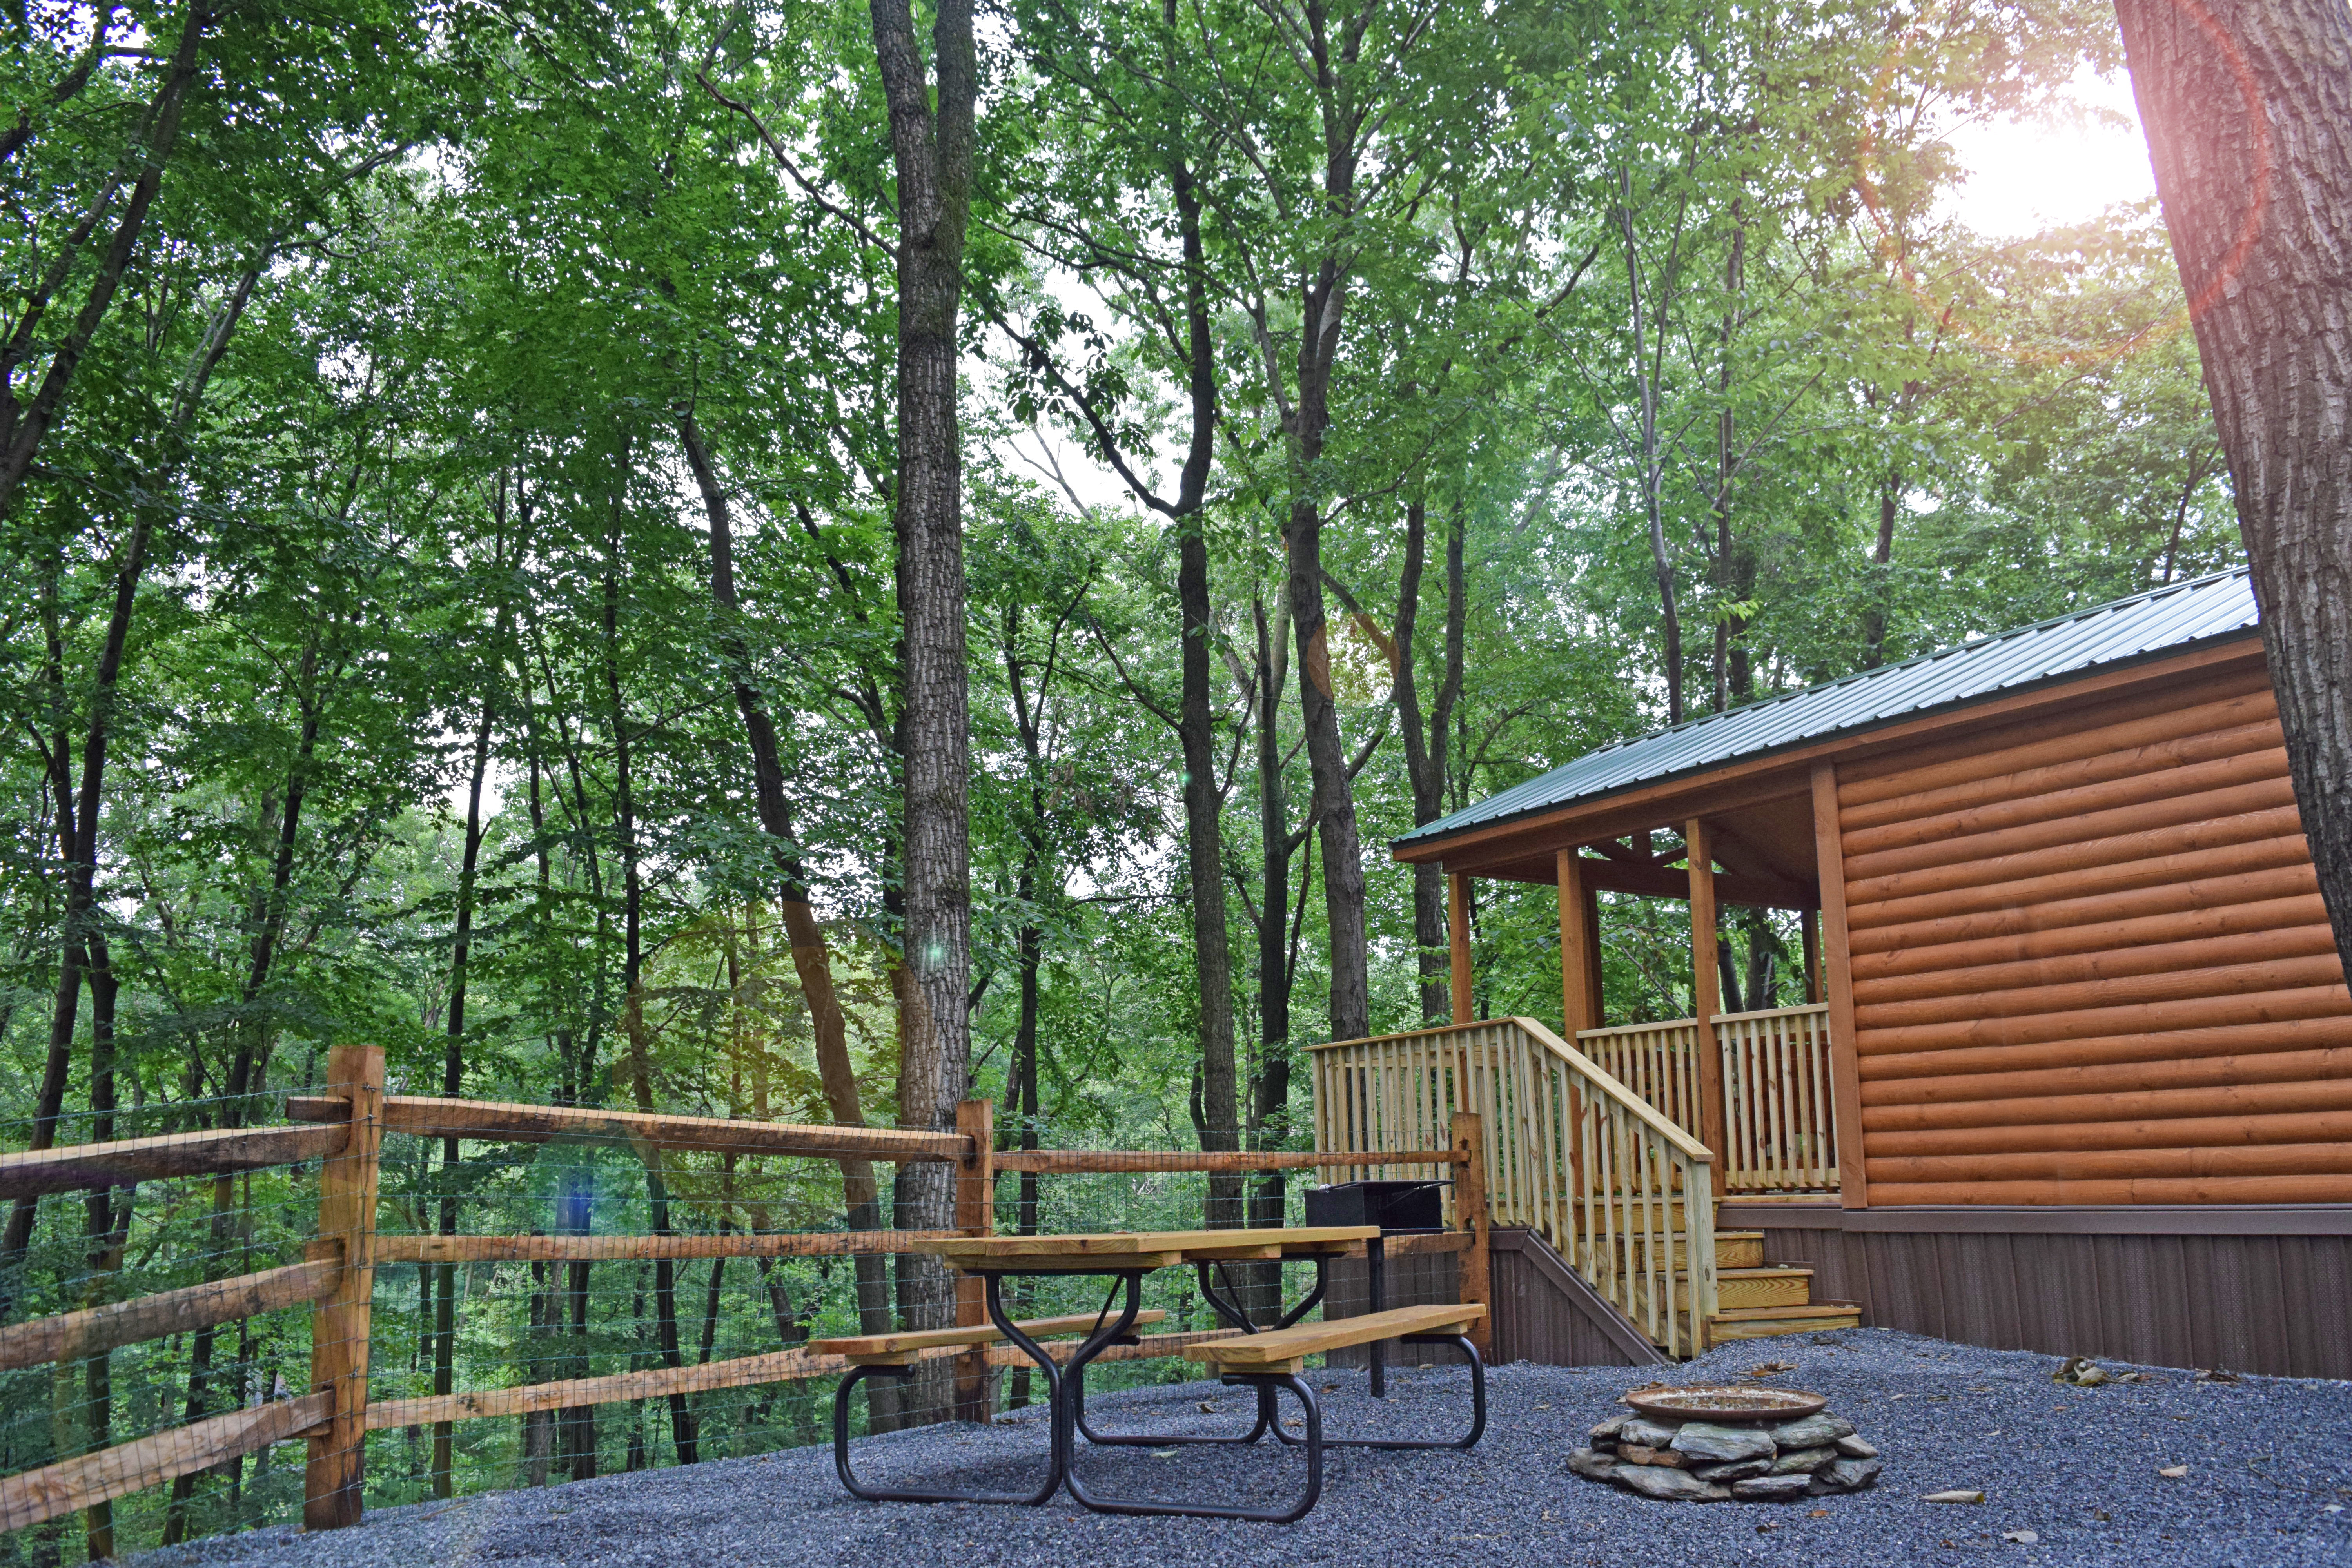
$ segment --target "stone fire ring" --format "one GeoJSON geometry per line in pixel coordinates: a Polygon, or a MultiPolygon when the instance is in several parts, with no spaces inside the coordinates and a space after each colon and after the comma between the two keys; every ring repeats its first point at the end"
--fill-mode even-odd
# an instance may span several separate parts
{"type": "Polygon", "coordinates": [[[1827,1407],[1826,1397],[1811,1393],[1748,1386],[1706,1386],[1683,1388],[1638,1390],[1622,1395],[1622,1402],[1645,1416],[1660,1420],[1729,1422],[1760,1421],[1789,1422],[1815,1415],[1827,1407]]]}

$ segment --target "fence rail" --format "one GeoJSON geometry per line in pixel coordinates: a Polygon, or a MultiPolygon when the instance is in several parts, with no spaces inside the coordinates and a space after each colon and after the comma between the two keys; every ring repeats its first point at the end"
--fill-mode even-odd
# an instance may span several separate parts
{"type": "MultiPolygon", "coordinates": [[[[1090,1173],[1247,1172],[1384,1166],[1400,1156],[1353,1152],[995,1151],[990,1106],[968,1102],[954,1132],[788,1124],[385,1094],[381,1050],[342,1047],[330,1055],[328,1093],[289,1097],[288,1124],[169,1134],[0,1155],[0,1197],[24,1197],[175,1176],[218,1176],[319,1160],[317,1233],[302,1261],[0,1328],[0,1372],[68,1362],[309,1304],[312,1310],[310,1392],[214,1415],[0,1479],[0,1531],[29,1527],[294,1439],[309,1440],[303,1519],[313,1529],[358,1521],[367,1432],[835,1376],[849,1363],[801,1347],[701,1363],[374,1403],[368,1396],[374,1269],[381,1266],[795,1258],[909,1253],[915,1242],[989,1232],[993,1226],[992,1183],[998,1172],[1090,1173]],[[375,1226],[384,1132],[491,1142],[618,1142],[635,1151],[953,1163],[957,1229],[622,1235],[378,1234],[375,1226]]],[[[1391,1255],[1463,1251],[1465,1300],[1485,1300],[1485,1210],[1475,1173],[1456,1187],[1465,1234],[1398,1238],[1391,1255]]],[[[957,1414],[987,1418],[987,1369],[1026,1365],[1017,1350],[1000,1345],[924,1351],[922,1360],[954,1363],[957,1414]]],[[[1441,1145],[1403,1151],[1414,1165],[1444,1171],[1478,1161],[1481,1137],[1475,1117],[1441,1145]]],[[[1169,1356],[1237,1330],[1152,1334],[1107,1351],[1105,1362],[1169,1356]]],[[[959,1282],[956,1322],[984,1322],[975,1281],[959,1282]]]]}

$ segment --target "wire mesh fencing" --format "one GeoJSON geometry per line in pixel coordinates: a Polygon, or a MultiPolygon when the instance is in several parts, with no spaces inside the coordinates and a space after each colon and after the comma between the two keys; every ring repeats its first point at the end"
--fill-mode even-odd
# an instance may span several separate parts
{"type": "MultiPolygon", "coordinates": [[[[979,1229],[1035,1234],[1199,1230],[1209,1222],[1297,1225],[1307,1174],[1149,1169],[1190,1156],[1099,1151],[1116,1172],[1003,1172],[991,1187],[971,1151],[988,1142],[984,1106],[970,1135],[773,1124],[383,1095],[380,1053],[339,1052],[335,1094],[190,1102],[1,1130],[0,1197],[9,1212],[0,1271],[0,1563],[67,1564],[267,1522],[349,1523],[371,1508],[749,1455],[825,1440],[845,1361],[819,1342],[976,1321],[942,1261],[912,1249],[979,1229]]],[[[1142,1289],[1150,1337],[1096,1363],[1088,1384],[1102,1390],[1199,1376],[1160,1336],[1226,1330],[1202,1287],[1265,1322],[1308,1291],[1314,1262],[1255,1260],[1149,1274],[1142,1289]]],[[[911,1376],[872,1380],[852,1411],[853,1432],[879,1431],[1023,1407],[1045,1391],[1019,1353],[970,1338],[922,1352],[911,1376]]],[[[1116,1305],[1100,1276],[1006,1279],[1005,1303],[1014,1318],[1091,1321],[1116,1305]]],[[[1451,1283],[1408,1272],[1391,1280],[1389,1304],[1444,1298],[1451,1283]]],[[[1363,1263],[1340,1260],[1329,1302],[1361,1301],[1363,1263]]]]}

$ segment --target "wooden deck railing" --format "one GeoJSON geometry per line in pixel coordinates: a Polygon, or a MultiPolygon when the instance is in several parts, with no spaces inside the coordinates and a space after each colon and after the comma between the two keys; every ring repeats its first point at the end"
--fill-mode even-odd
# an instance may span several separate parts
{"type": "MultiPolygon", "coordinates": [[[[1722,1065],[1725,1142],[1721,1154],[1727,1194],[1799,1196],[1835,1193],[1839,1186],[1826,1005],[1713,1016],[1712,1022],[1722,1065]]],[[[1579,1032],[1578,1047],[1695,1139],[1703,1127],[1696,1019],[1679,1019],[1579,1032]]]]}
{"type": "Polygon", "coordinates": [[[1671,1356],[1695,1355],[1717,1301],[1709,1151],[1613,1075],[1533,1019],[1516,1017],[1313,1047],[1317,1148],[1346,1152],[1391,1151],[1376,1173],[1399,1178],[1441,1174],[1402,1152],[1426,1148],[1456,1113],[1475,1113],[1487,1132],[1478,1164],[1465,1168],[1463,1181],[1483,1174],[1483,1200],[1495,1220],[1538,1230],[1597,1289],[1671,1356]]]}
{"type": "MultiPolygon", "coordinates": [[[[298,1437],[310,1442],[303,1521],[313,1530],[352,1524],[361,1518],[366,1432],[838,1375],[848,1363],[798,1347],[721,1361],[370,1404],[368,1399],[373,1268],[385,1264],[792,1257],[908,1253],[913,1242],[992,1230],[993,1176],[1003,1170],[1073,1173],[1243,1172],[1362,1167],[1397,1161],[1448,1173],[1476,1159],[1485,1135],[1474,1115],[1434,1147],[1401,1148],[1373,1159],[1349,1152],[995,1151],[990,1104],[965,1102],[955,1132],[795,1125],[384,1094],[383,1053],[373,1047],[339,1047],[329,1058],[329,1093],[289,1100],[289,1125],[176,1134],[0,1155],[0,1200],[164,1177],[215,1175],[320,1159],[318,1234],[301,1262],[0,1328],[0,1371],[53,1363],[303,1305],[312,1308],[311,1392],[174,1427],[0,1479],[0,1531],[26,1528],[298,1437]],[[375,1226],[382,1138],[386,1131],[480,1142],[618,1141],[636,1150],[953,1163],[956,1167],[956,1230],[696,1235],[378,1235],[375,1226]]],[[[1390,1253],[1463,1252],[1463,1300],[1486,1301],[1486,1213],[1475,1175],[1458,1185],[1461,1235],[1402,1238],[1390,1253]]],[[[953,1363],[957,1414],[988,1418],[987,1369],[1026,1363],[1012,1347],[924,1352],[923,1360],[953,1363]]],[[[1156,1334],[1104,1352],[1106,1362],[1172,1355],[1223,1331],[1156,1334]]],[[[977,1281],[959,1281],[955,1316],[961,1326],[984,1322],[977,1281]]]]}

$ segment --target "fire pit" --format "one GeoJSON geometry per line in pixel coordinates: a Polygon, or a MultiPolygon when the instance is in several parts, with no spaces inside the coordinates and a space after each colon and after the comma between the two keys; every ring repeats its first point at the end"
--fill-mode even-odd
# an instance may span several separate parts
{"type": "Polygon", "coordinates": [[[1704,1386],[1696,1387],[1638,1390],[1623,1395],[1622,1402],[1646,1417],[1677,1423],[1695,1419],[1714,1422],[1791,1421],[1816,1414],[1826,1407],[1827,1398],[1815,1394],[1750,1386],[1704,1386]]]}
{"type": "Polygon", "coordinates": [[[1577,1475],[1661,1500],[1790,1501],[1864,1489],[1873,1484],[1883,1467],[1878,1449],[1857,1433],[1852,1422],[1828,1412],[1824,1396],[1806,1392],[1749,1386],[1647,1388],[1622,1396],[1633,1413],[1615,1416],[1591,1428],[1588,1446],[1573,1450],[1568,1467],[1577,1475]]]}

